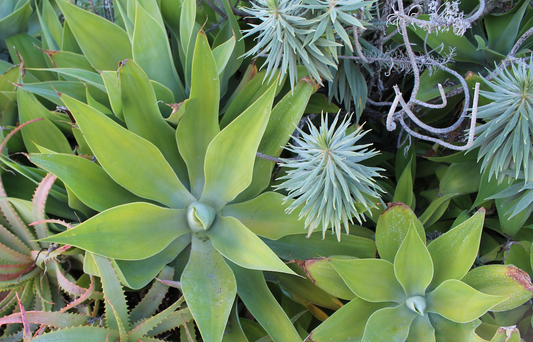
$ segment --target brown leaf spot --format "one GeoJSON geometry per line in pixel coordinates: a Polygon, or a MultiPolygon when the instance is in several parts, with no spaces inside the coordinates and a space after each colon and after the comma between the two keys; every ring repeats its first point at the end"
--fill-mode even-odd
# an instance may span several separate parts
{"type": "Polygon", "coordinates": [[[531,279],[527,273],[520,269],[516,267],[512,266],[509,266],[507,272],[508,276],[509,276],[521,285],[526,289],[532,292],[533,292],[533,285],[531,281],[531,279]]]}

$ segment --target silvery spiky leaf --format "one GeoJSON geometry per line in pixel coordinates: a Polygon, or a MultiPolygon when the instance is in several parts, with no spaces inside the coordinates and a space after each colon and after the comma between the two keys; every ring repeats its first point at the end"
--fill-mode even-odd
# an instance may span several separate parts
{"type": "Polygon", "coordinates": [[[309,230],[309,234],[321,224],[324,236],[327,228],[331,227],[337,235],[340,242],[341,234],[341,224],[348,234],[349,222],[353,223],[353,216],[360,222],[363,215],[356,207],[357,203],[368,210],[376,205],[371,198],[375,199],[380,197],[378,192],[384,192],[373,178],[381,176],[377,173],[383,169],[361,165],[360,162],[377,155],[378,151],[366,149],[371,144],[361,145],[355,145],[368,131],[362,133],[362,126],[347,134],[349,120],[345,120],[336,128],[338,115],[330,127],[323,115],[319,130],[308,121],[309,135],[298,128],[302,138],[295,138],[295,143],[286,149],[298,155],[296,159],[289,160],[285,159],[282,166],[290,169],[285,176],[280,179],[286,180],[276,188],[288,190],[287,199],[297,198],[287,209],[289,213],[301,206],[300,219],[305,218],[305,225],[309,230]]]}
{"type": "Polygon", "coordinates": [[[478,118],[483,119],[486,123],[476,129],[480,135],[474,142],[472,148],[480,147],[478,159],[483,159],[482,170],[489,168],[489,177],[496,176],[500,182],[507,176],[517,179],[522,178],[528,183],[533,180],[533,152],[531,138],[533,131],[533,59],[529,64],[523,61],[513,64],[510,69],[501,69],[491,82],[485,81],[487,85],[491,87],[493,91],[482,91],[481,95],[493,101],[493,102],[478,109],[478,118]]]}
{"type": "Polygon", "coordinates": [[[283,77],[288,71],[292,88],[298,81],[297,65],[303,65],[313,79],[322,84],[321,78],[331,81],[333,77],[328,66],[337,67],[336,49],[342,45],[336,42],[336,36],[353,51],[349,36],[343,24],[348,27],[356,26],[363,27],[363,22],[351,15],[373,2],[372,1],[352,0],[324,1],[316,0],[256,0],[251,2],[252,8],[242,8],[243,11],[261,22],[246,31],[245,38],[258,33],[257,44],[244,56],[268,54],[265,64],[268,73],[272,76],[275,71],[279,69],[283,77]]]}

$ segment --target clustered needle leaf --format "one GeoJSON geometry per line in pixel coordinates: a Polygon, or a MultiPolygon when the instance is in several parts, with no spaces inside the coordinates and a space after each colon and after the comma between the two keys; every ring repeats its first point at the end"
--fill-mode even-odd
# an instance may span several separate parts
{"type": "Polygon", "coordinates": [[[369,131],[363,132],[361,125],[349,134],[347,131],[350,119],[346,117],[336,129],[338,115],[329,127],[327,117],[322,116],[320,128],[317,128],[308,120],[309,134],[298,128],[302,138],[295,138],[294,144],[290,144],[287,149],[297,155],[296,159],[291,160],[285,159],[283,166],[290,169],[282,179],[286,180],[276,188],[288,190],[288,195],[285,200],[297,198],[287,209],[288,214],[301,206],[299,218],[305,217],[305,227],[309,229],[309,234],[321,224],[324,236],[328,227],[332,227],[340,242],[342,224],[349,233],[349,222],[353,222],[353,216],[360,222],[363,217],[362,208],[368,210],[376,206],[375,201],[383,191],[374,179],[383,169],[361,165],[361,162],[377,155],[378,151],[366,149],[371,144],[359,145],[355,144],[369,131]]]}

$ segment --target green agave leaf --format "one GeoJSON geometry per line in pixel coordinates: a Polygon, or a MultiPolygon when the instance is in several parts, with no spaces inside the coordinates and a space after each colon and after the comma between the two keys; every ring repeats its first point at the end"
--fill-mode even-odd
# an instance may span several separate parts
{"type": "MultiPolygon", "coordinates": [[[[9,50],[10,56],[14,64],[19,64],[20,60],[15,50],[19,53],[24,61],[24,66],[27,68],[47,68],[48,66],[44,52],[36,51],[36,47],[41,48],[41,42],[34,37],[26,33],[20,33],[6,38],[5,41],[9,50]]],[[[41,81],[50,80],[57,80],[57,75],[48,71],[31,71],[26,74],[30,74],[41,81]]],[[[24,77],[28,80],[28,75],[24,77]]]]}
{"type": "Polygon", "coordinates": [[[106,91],[108,94],[111,107],[114,113],[119,119],[124,120],[124,117],[122,104],[121,91],[117,74],[115,71],[102,71],[101,76],[106,88],[106,91]]]}
{"type": "Polygon", "coordinates": [[[216,47],[213,51],[213,55],[217,66],[219,76],[224,72],[225,67],[230,59],[236,43],[236,39],[234,35],[222,44],[216,47]]]}
{"type": "Polygon", "coordinates": [[[217,216],[212,226],[206,233],[211,240],[214,248],[228,259],[242,267],[252,269],[280,272],[294,274],[294,272],[283,263],[276,255],[260,239],[238,220],[232,217],[227,217],[217,216]]]}
{"type": "Polygon", "coordinates": [[[72,32],[69,25],[68,26],[68,22],[64,21],[63,24],[63,30],[62,45],[61,50],[71,52],[78,54],[83,55],[83,53],[72,32]]]}
{"type": "Polygon", "coordinates": [[[212,246],[210,240],[196,234],[192,234],[192,247],[189,261],[181,277],[182,290],[188,306],[191,311],[200,331],[204,341],[211,341],[216,342],[222,340],[223,335],[227,320],[231,310],[235,297],[237,291],[236,286],[236,281],[232,271],[228,266],[221,255],[212,246]]]}
{"type": "Polygon", "coordinates": [[[230,262],[229,264],[235,276],[237,283],[237,290],[239,297],[244,303],[253,316],[268,333],[274,341],[295,342],[299,342],[303,339],[299,335],[294,326],[269,289],[267,285],[262,272],[243,268],[230,262]]]}
{"type": "Polygon", "coordinates": [[[413,178],[411,172],[411,160],[405,168],[401,176],[395,189],[393,200],[395,202],[401,202],[407,204],[411,209],[415,208],[415,197],[413,191],[413,178]]]}
{"type": "Polygon", "coordinates": [[[343,255],[364,258],[374,258],[376,255],[376,246],[372,239],[351,235],[343,235],[340,243],[334,235],[326,235],[324,239],[318,234],[314,234],[309,237],[302,235],[291,235],[283,237],[275,241],[267,239],[262,239],[277,255],[283,259],[290,260],[303,260],[311,258],[335,255],[343,255]]]}
{"type": "Polygon", "coordinates": [[[466,284],[456,279],[449,279],[440,284],[435,290],[426,295],[427,306],[426,311],[436,313],[448,319],[458,323],[466,323],[478,318],[496,305],[508,299],[504,296],[489,295],[478,291],[466,284]]]}
{"type": "Polygon", "coordinates": [[[154,144],[161,152],[183,183],[188,180],[187,171],[186,166],[178,151],[175,139],[175,131],[166,122],[161,115],[157,106],[154,105],[157,103],[156,95],[148,77],[140,66],[130,59],[122,62],[118,72],[119,77],[124,118],[129,130],[154,144]]]}
{"type": "Polygon", "coordinates": [[[513,6],[513,9],[502,15],[487,15],[483,20],[486,28],[488,40],[488,47],[495,51],[505,54],[508,54],[518,37],[517,36],[524,13],[529,8],[526,0],[520,5],[513,6]]]}
{"type": "Polygon", "coordinates": [[[194,200],[177,177],[158,149],[151,143],[121,127],[103,114],[86,105],[62,94],[62,100],[71,112],[93,152],[104,169],[114,180],[128,190],[139,196],[157,201],[171,207],[184,208],[194,200]]]}
{"type": "MultiPolygon", "coordinates": [[[[314,258],[303,261],[295,261],[304,271],[309,279],[317,286],[331,295],[340,299],[351,300],[355,298],[354,294],[346,284],[342,278],[331,264],[331,258],[314,258]]],[[[352,257],[345,256],[346,260],[352,257]]],[[[337,259],[342,257],[336,256],[337,259]]]]}
{"type": "Polygon", "coordinates": [[[236,218],[255,234],[269,239],[276,240],[284,236],[296,234],[305,234],[306,232],[303,221],[298,221],[298,213],[294,212],[290,214],[285,213],[285,205],[282,205],[284,196],[274,192],[266,192],[249,201],[241,203],[227,205],[219,212],[223,216],[230,216],[236,218]]]}
{"type": "Polygon", "coordinates": [[[434,289],[445,280],[452,279],[460,280],[469,271],[477,256],[482,232],[485,213],[485,209],[481,209],[466,221],[447,232],[436,239],[430,242],[427,248],[433,261],[434,269],[434,274],[433,279],[428,289],[429,292],[434,289]]]}
{"type": "MultiPolygon", "coordinates": [[[[61,41],[59,39],[59,44],[57,43],[49,29],[46,22],[43,19],[43,15],[41,15],[40,11],[36,11],[37,13],[38,20],[40,24],[42,41],[43,48],[48,49],[55,51],[60,50],[59,45],[61,41]]],[[[59,24],[59,33],[62,33],[61,27],[59,24]]],[[[43,3],[43,9],[46,9],[46,7],[43,3]]],[[[52,8],[53,15],[55,16],[55,13],[52,8]]],[[[60,34],[58,38],[62,38],[60,34]]]]}
{"type": "Polygon", "coordinates": [[[158,273],[163,269],[165,265],[174,260],[179,253],[190,244],[191,240],[190,234],[187,233],[182,235],[175,239],[166,247],[160,252],[148,258],[141,260],[130,261],[128,260],[113,260],[122,283],[132,289],[137,290],[141,289],[151,282],[158,273]]]}
{"type": "Polygon", "coordinates": [[[146,12],[143,6],[136,6],[135,21],[135,27],[133,35],[132,44],[133,57],[135,61],[146,73],[150,79],[157,81],[169,88],[173,93],[178,101],[181,102],[186,98],[184,89],[173,62],[168,39],[167,34],[163,26],[159,23],[151,16],[146,12]]]}
{"type": "Polygon", "coordinates": [[[65,183],[82,202],[91,208],[97,211],[102,211],[120,205],[133,202],[141,202],[142,199],[134,195],[120,186],[98,165],[83,157],[66,154],[30,154],[29,158],[31,162],[48,171],[54,174],[65,183]],[[76,170],[75,174],[71,170],[76,170]]]}
{"type": "Polygon", "coordinates": [[[42,118],[43,120],[29,124],[22,129],[22,134],[26,147],[29,152],[40,152],[36,145],[40,145],[56,152],[68,153],[72,153],[70,145],[63,134],[46,116],[47,109],[36,99],[34,95],[29,93],[23,89],[17,90],[17,101],[19,109],[19,119],[22,124],[33,119],[42,118]]]}
{"type": "Polygon", "coordinates": [[[63,106],[65,104],[62,103],[58,93],[65,94],[83,102],[86,102],[86,87],[82,82],[59,81],[48,81],[50,82],[29,83],[25,83],[18,87],[40,96],[41,96],[57,105],[63,106]]]}
{"type": "MultiPolygon", "coordinates": [[[[190,86],[191,82],[191,73],[194,68],[192,66],[194,57],[193,56],[195,49],[193,50],[197,36],[201,30],[195,19],[196,19],[197,5],[194,0],[185,0],[182,2],[179,25],[180,60],[181,59],[185,76],[185,83],[190,86]]],[[[188,87],[192,90],[192,86],[188,87]]]]}
{"type": "MultiPolygon", "coordinates": [[[[63,28],[55,11],[49,0],[46,0],[42,2],[43,9],[42,18],[49,32],[56,43],[60,46],[62,45],[63,28]]],[[[56,50],[60,50],[59,48],[56,50]]]]}
{"type": "Polygon", "coordinates": [[[404,303],[395,307],[381,309],[373,313],[370,317],[367,322],[362,340],[363,342],[386,341],[404,341],[408,336],[411,324],[414,319],[418,315],[406,307],[404,303]]]}
{"type": "Polygon", "coordinates": [[[480,172],[481,165],[476,162],[463,163],[453,164],[448,167],[441,180],[439,186],[439,192],[441,195],[456,194],[468,194],[478,192],[481,178],[481,170],[480,172]]]}
{"type": "Polygon", "coordinates": [[[385,260],[379,259],[356,259],[348,260],[334,257],[330,257],[331,264],[354,294],[366,301],[373,302],[392,302],[403,303],[405,300],[405,293],[401,285],[395,277],[393,264],[385,260]]]}
{"type": "Polygon", "coordinates": [[[402,203],[391,203],[387,209],[379,217],[376,229],[376,245],[381,258],[392,263],[400,246],[400,245],[407,235],[410,226],[410,222],[413,221],[417,232],[422,241],[425,243],[425,231],[421,223],[411,209],[406,205],[402,203]]]}
{"type": "Polygon", "coordinates": [[[492,311],[506,311],[518,307],[528,300],[533,296],[533,286],[531,279],[527,273],[516,267],[511,265],[485,265],[472,270],[461,280],[466,284],[481,292],[492,295],[503,296],[508,296],[506,300],[490,309],[492,311]]]}
{"type": "Polygon", "coordinates": [[[99,272],[105,299],[106,299],[106,313],[107,311],[106,319],[107,325],[110,329],[119,330],[121,325],[123,325],[123,330],[130,331],[130,325],[126,300],[123,290],[115,270],[110,260],[98,255],[93,255],[94,260],[99,272]],[[109,308],[111,305],[115,316],[111,315],[109,308]]]}
{"type": "Polygon", "coordinates": [[[241,326],[240,321],[238,314],[238,305],[234,305],[223,337],[223,342],[249,342],[241,326]]]}
{"type": "MultiPolygon", "coordinates": [[[[206,153],[205,168],[205,177],[206,183],[201,200],[212,205],[218,212],[224,205],[232,200],[250,184],[252,180],[256,152],[267,125],[277,85],[273,84],[263,95],[217,135],[209,145],[206,153]]],[[[192,103],[189,101],[187,111],[192,103]]]]}
{"type": "Polygon", "coordinates": [[[116,70],[119,61],[132,57],[132,47],[128,35],[123,29],[116,25],[99,16],[84,10],[63,0],[55,1],[60,8],[76,40],[84,54],[93,67],[98,70],[116,70]]]}
{"type": "Polygon", "coordinates": [[[442,197],[438,197],[431,203],[420,217],[420,220],[425,227],[429,227],[438,221],[442,216],[447,209],[449,205],[450,200],[455,197],[459,195],[458,193],[453,193],[451,194],[443,195],[442,197]]]}
{"type": "Polygon", "coordinates": [[[220,89],[217,66],[205,34],[201,32],[197,36],[192,67],[191,92],[186,110],[175,133],[180,152],[187,165],[193,195],[200,198],[205,182],[204,169],[204,162],[208,145],[219,132],[218,119],[218,110],[220,94],[220,89]]]}
{"type": "Polygon", "coordinates": [[[58,67],[53,69],[45,68],[32,68],[27,70],[36,70],[41,71],[52,70],[63,76],[65,76],[80,80],[85,83],[90,84],[99,89],[103,91],[106,91],[102,78],[99,74],[94,72],[81,69],[69,68],[62,68],[58,67]]]}
{"type": "Polygon", "coordinates": [[[394,261],[394,273],[397,279],[405,291],[406,297],[421,296],[425,294],[426,287],[430,284],[433,277],[434,268],[431,256],[426,247],[424,242],[420,239],[413,222],[411,222],[409,231],[399,248],[394,261]]]}
{"type": "Polygon", "coordinates": [[[125,260],[138,260],[145,259],[161,251],[175,239],[181,235],[189,233],[190,229],[186,223],[186,210],[162,208],[151,204],[141,202],[127,204],[109,209],[73,228],[64,232],[39,241],[55,242],[73,245],[88,251],[111,258],[125,260]]]}
{"type": "Polygon", "coordinates": [[[405,342],[418,342],[422,341],[427,342],[436,342],[435,335],[435,330],[431,324],[429,319],[429,315],[420,316],[422,315],[417,315],[415,319],[412,322],[409,330],[409,334],[405,342]]]}
{"type": "Polygon", "coordinates": [[[118,332],[112,330],[90,326],[86,327],[76,327],[60,330],[53,331],[36,337],[31,341],[46,342],[101,342],[107,340],[116,340],[120,338],[118,332]]]}
{"type": "Polygon", "coordinates": [[[487,167],[483,172],[481,178],[479,186],[479,191],[473,204],[470,210],[480,206],[483,203],[487,201],[493,196],[509,188],[512,184],[505,181],[499,184],[497,177],[492,177],[489,181],[490,167],[487,167]]]}
{"type": "Polygon", "coordinates": [[[6,44],[5,39],[10,36],[23,32],[27,30],[28,23],[33,11],[29,0],[22,1],[19,1],[19,5],[16,9],[14,8],[10,15],[2,16],[2,19],[0,21],[0,47],[5,50],[6,48],[6,44]]]}

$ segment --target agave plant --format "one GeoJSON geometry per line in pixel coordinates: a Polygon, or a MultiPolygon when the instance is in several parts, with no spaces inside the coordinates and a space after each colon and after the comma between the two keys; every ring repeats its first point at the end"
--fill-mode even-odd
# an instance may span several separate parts
{"type": "Polygon", "coordinates": [[[380,216],[376,232],[376,243],[381,259],[360,259],[334,256],[320,259],[321,267],[315,267],[316,259],[301,263],[312,279],[327,292],[332,288],[344,296],[351,291],[353,299],[312,332],[306,340],[318,342],[330,340],[332,335],[337,340],[352,339],[358,341],[450,341],[450,336],[476,338],[473,328],[468,328],[466,324],[477,326],[475,321],[489,310],[504,311],[518,306],[531,298],[531,281],[526,273],[514,267],[503,271],[482,267],[470,271],[480,273],[469,276],[469,270],[476,258],[484,220],[484,209],[480,210],[470,218],[432,241],[426,246],[423,226],[410,209],[401,203],[395,203],[380,216]],[[501,293],[512,293],[510,288],[517,289],[516,296],[502,296],[501,293]],[[515,277],[501,276],[506,273],[520,274],[515,277]],[[503,285],[505,290],[495,288],[495,284],[503,285]],[[330,283],[338,283],[333,288],[330,283]],[[330,282],[325,278],[329,275],[330,282]]]}
{"type": "Polygon", "coordinates": [[[305,79],[271,111],[276,88],[275,82],[259,98],[240,113],[221,130],[218,122],[220,90],[218,66],[205,34],[201,31],[196,38],[192,66],[190,96],[180,109],[184,111],[175,130],[164,120],[156,105],[156,96],[149,78],[133,60],[123,60],[117,73],[124,119],[127,129],[93,107],[64,94],[59,95],[74,119],[98,164],[79,156],[57,153],[42,148],[40,153],[30,153],[30,161],[58,176],[81,202],[100,213],[72,229],[40,240],[79,247],[86,251],[84,266],[86,270],[95,270],[95,259],[103,256],[111,259],[124,285],[137,289],[146,285],[168,263],[177,257],[187,264],[179,278],[184,297],[205,341],[221,341],[237,290],[250,310],[272,336],[289,342],[300,338],[268,289],[258,269],[294,274],[265,244],[256,234],[272,239],[287,235],[303,233],[303,226],[294,215],[285,215],[281,195],[270,192],[233,202],[252,183],[262,191],[266,186],[251,180],[263,170],[253,170],[257,150],[268,152],[272,147],[276,150],[288,140],[288,136],[277,136],[278,128],[292,125],[299,121],[309,97],[317,88],[305,79]],[[265,314],[265,299],[277,309],[265,314]],[[270,325],[272,315],[283,317],[270,325]],[[254,284],[248,284],[244,279],[256,279],[254,284]],[[247,293],[253,285],[256,293],[247,293]],[[292,107],[286,112],[288,102],[292,107]]]}

